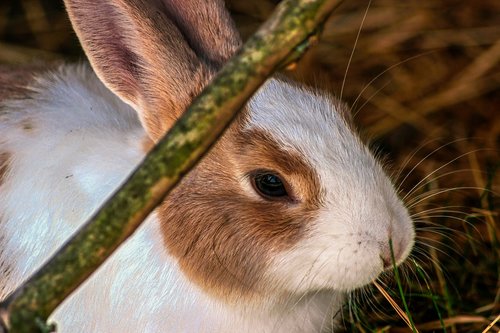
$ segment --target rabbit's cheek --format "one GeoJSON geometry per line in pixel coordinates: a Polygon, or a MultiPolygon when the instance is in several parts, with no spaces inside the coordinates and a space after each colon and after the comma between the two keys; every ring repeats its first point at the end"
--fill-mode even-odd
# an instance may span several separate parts
{"type": "MultiPolygon", "coordinates": [[[[288,202],[268,200],[261,197],[249,186],[242,186],[247,181],[235,175],[235,169],[241,169],[227,163],[228,159],[218,155],[217,148],[207,162],[203,163],[174,190],[164,203],[159,212],[166,248],[177,259],[184,273],[202,289],[212,295],[230,300],[257,297],[276,288],[265,278],[276,255],[294,247],[306,237],[318,211],[318,200],[308,200],[307,204],[303,202],[288,202]]],[[[293,180],[294,191],[301,193],[302,198],[313,193],[318,196],[317,176],[312,168],[298,155],[283,151],[274,146],[276,142],[266,142],[266,147],[258,139],[249,151],[241,151],[237,156],[246,167],[260,163],[278,168],[282,174],[289,173],[295,175],[287,178],[293,180]]]]}
{"type": "Polygon", "coordinates": [[[302,218],[298,222],[297,217],[304,214],[294,211],[282,212],[278,202],[264,207],[235,194],[224,196],[220,196],[203,203],[192,202],[184,197],[181,203],[175,196],[162,207],[161,218],[165,243],[168,251],[177,258],[181,268],[188,277],[204,290],[219,297],[247,297],[258,296],[265,284],[263,276],[274,253],[293,247],[306,233],[308,221],[302,218]]]}

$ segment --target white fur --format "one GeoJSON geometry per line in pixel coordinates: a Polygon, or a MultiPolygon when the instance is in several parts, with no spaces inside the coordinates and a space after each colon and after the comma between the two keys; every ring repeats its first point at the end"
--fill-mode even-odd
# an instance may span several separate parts
{"type": "MultiPolygon", "coordinates": [[[[92,213],[113,191],[143,157],[140,145],[145,134],[133,110],[108,91],[87,67],[65,66],[58,72],[40,79],[34,86],[32,99],[7,101],[0,112],[0,150],[13,154],[9,164],[9,174],[0,191],[10,194],[0,196],[3,249],[0,262],[12,268],[11,275],[0,280],[6,292],[10,292],[39,267],[92,213]],[[31,130],[22,129],[26,122],[33,124],[31,130]]],[[[325,332],[333,326],[333,316],[340,310],[343,292],[291,289],[300,284],[293,282],[303,275],[300,266],[310,264],[302,252],[290,253],[300,259],[294,265],[282,258],[276,259],[275,272],[283,269],[283,278],[290,280],[290,291],[251,303],[243,300],[234,304],[226,304],[208,296],[185,278],[174,259],[166,251],[160,233],[158,221],[153,214],[139,229],[76,293],[69,297],[51,318],[61,323],[59,332],[198,332],[215,333],[252,332],[325,332]],[[298,269],[293,275],[289,268],[298,269]]],[[[280,135],[283,141],[290,141],[293,146],[305,150],[313,138],[295,138],[293,133],[299,133],[306,119],[295,118],[287,122],[279,117],[269,119],[269,125],[260,120],[261,126],[291,126],[291,132],[280,135]],[[307,140],[301,146],[296,144],[301,140],[307,140]]],[[[262,105],[264,115],[268,101],[276,101],[273,89],[268,85],[255,98],[251,106],[262,105]]],[[[316,97],[303,95],[304,109],[316,107],[310,103],[316,97]]],[[[275,88],[292,89],[284,84],[271,81],[275,88]]],[[[319,165],[326,157],[319,155],[314,165],[319,165]]],[[[318,224],[327,223],[328,217],[326,212],[318,224]]],[[[352,144],[351,137],[344,144],[352,144]]],[[[254,119],[260,116],[256,113],[252,113],[254,119]]]]}
{"type": "Polygon", "coordinates": [[[1,141],[0,150],[12,154],[9,163],[9,174],[1,190],[10,194],[0,197],[0,209],[2,220],[4,258],[16,258],[16,265],[9,277],[7,284],[16,283],[30,275],[38,265],[57,249],[111,192],[141,159],[142,155],[138,149],[143,132],[137,125],[135,113],[116,99],[112,94],[103,87],[86,68],[63,68],[61,76],[43,77],[34,89],[35,99],[7,101],[0,125],[1,141]],[[27,131],[23,129],[23,123],[33,128],[27,131]],[[51,89],[39,90],[41,86],[47,86],[51,89]]]}

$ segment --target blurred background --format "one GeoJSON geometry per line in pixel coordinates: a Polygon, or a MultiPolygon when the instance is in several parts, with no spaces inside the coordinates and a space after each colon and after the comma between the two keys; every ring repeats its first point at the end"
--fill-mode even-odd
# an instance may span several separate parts
{"type": "MultiPolygon", "coordinates": [[[[403,283],[410,314],[421,332],[481,332],[498,317],[500,310],[499,209],[500,175],[500,0],[459,1],[455,0],[373,0],[369,6],[367,0],[350,0],[343,3],[325,25],[319,42],[287,74],[310,85],[330,91],[350,105],[363,136],[387,163],[387,169],[392,173],[415,218],[418,232],[418,243],[413,258],[403,270],[403,283]]],[[[65,59],[69,61],[84,61],[84,56],[67,18],[61,0],[1,0],[0,5],[0,63],[14,64],[65,59]]],[[[374,289],[368,288],[355,296],[343,315],[346,331],[367,332],[411,332],[385,299],[374,289]]],[[[262,0],[227,0],[228,5],[243,36],[248,37],[271,13],[278,1],[262,0]]],[[[386,291],[401,305],[402,299],[392,278],[384,279],[386,291]]],[[[490,328],[490,332],[500,332],[498,323],[490,328]]]]}

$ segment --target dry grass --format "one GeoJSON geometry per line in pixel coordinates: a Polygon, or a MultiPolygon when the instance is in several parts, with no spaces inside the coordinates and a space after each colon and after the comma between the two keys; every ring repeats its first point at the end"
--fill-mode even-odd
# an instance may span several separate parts
{"type": "MultiPolygon", "coordinates": [[[[449,0],[404,1],[392,0],[373,0],[368,12],[348,69],[352,50],[367,7],[367,1],[351,0],[344,3],[324,28],[321,42],[304,57],[290,74],[309,84],[330,90],[343,98],[354,110],[358,124],[377,150],[391,161],[390,169],[397,173],[402,195],[411,192],[406,199],[414,214],[418,230],[418,244],[412,262],[402,269],[402,283],[412,318],[420,332],[498,332],[500,307],[500,232],[498,225],[500,182],[500,88],[500,2],[496,0],[467,1],[449,0]]],[[[5,0],[0,3],[0,63],[24,63],[32,59],[79,58],[81,52],[62,9],[61,1],[45,0],[5,0]]],[[[380,292],[373,288],[360,294],[344,315],[347,330],[361,332],[412,332],[380,292]]],[[[244,35],[248,36],[271,12],[276,1],[229,0],[229,4],[244,35]]],[[[386,278],[379,282],[388,296],[401,306],[401,298],[392,278],[386,278]]]]}

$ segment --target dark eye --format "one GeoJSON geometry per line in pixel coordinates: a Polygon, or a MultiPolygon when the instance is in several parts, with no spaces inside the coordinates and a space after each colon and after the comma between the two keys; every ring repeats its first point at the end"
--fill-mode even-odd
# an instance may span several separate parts
{"type": "Polygon", "coordinates": [[[259,173],[253,177],[253,184],[257,192],[262,196],[266,198],[282,198],[288,196],[284,183],[278,176],[272,173],[259,173]]]}

